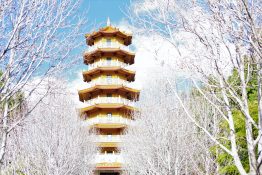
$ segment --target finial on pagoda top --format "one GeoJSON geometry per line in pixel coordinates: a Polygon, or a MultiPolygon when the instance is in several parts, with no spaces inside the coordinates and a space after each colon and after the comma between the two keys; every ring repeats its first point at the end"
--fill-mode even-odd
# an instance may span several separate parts
{"type": "Polygon", "coordinates": [[[107,21],[107,26],[111,26],[110,19],[108,16],[107,21]]]}

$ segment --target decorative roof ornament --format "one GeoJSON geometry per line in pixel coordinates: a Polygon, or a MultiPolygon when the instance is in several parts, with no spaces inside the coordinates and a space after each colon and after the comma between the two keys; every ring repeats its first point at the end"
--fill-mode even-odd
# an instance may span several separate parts
{"type": "Polygon", "coordinates": [[[107,21],[107,26],[111,26],[110,19],[108,16],[107,21]]]}
{"type": "Polygon", "coordinates": [[[126,45],[126,46],[131,44],[132,36],[132,34],[129,34],[123,31],[120,31],[118,28],[111,26],[110,18],[108,16],[107,21],[107,26],[104,27],[99,29],[98,31],[95,31],[91,33],[85,35],[86,39],[86,43],[90,46],[94,45],[94,40],[98,38],[105,37],[110,37],[114,36],[122,40],[124,40],[124,43],[122,44],[126,45]]]}

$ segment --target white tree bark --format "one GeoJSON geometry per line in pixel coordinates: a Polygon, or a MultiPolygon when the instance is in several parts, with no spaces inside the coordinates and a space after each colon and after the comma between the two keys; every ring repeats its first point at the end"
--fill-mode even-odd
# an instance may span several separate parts
{"type": "MultiPolygon", "coordinates": [[[[68,60],[69,55],[73,49],[80,45],[76,38],[80,36],[80,28],[83,23],[82,18],[77,19],[80,16],[74,16],[79,4],[78,1],[65,0],[59,1],[44,1],[36,0],[32,1],[22,0],[0,0],[0,38],[1,42],[0,47],[0,62],[1,66],[0,83],[0,87],[1,119],[7,121],[1,122],[1,135],[0,161],[2,166],[6,148],[6,139],[10,138],[5,136],[7,135],[29,116],[30,112],[34,109],[39,102],[23,113],[14,112],[19,109],[24,102],[33,95],[43,81],[50,76],[58,76],[60,71],[67,66],[71,66],[75,60],[71,54],[71,60],[68,60]],[[22,94],[23,98],[14,105],[6,104],[15,99],[22,94]],[[34,78],[38,80],[38,83],[31,84],[34,78]],[[11,117],[11,115],[17,114],[11,117]]],[[[48,87],[45,92],[43,96],[48,94],[48,87]]]]}
{"type": "MultiPolygon", "coordinates": [[[[135,123],[128,128],[122,148],[126,167],[130,174],[142,174],[146,175],[169,174],[167,175],[180,174],[211,174],[215,172],[215,163],[211,154],[208,150],[212,145],[203,133],[204,132],[198,130],[183,112],[183,110],[178,103],[173,97],[174,95],[167,81],[163,80],[161,74],[153,77],[154,73],[150,73],[151,81],[147,80],[146,85],[143,89],[139,103],[140,113],[135,116],[135,123]],[[212,166],[209,165],[211,162],[212,166]]],[[[199,120],[203,123],[210,123],[207,115],[199,120]]],[[[206,111],[202,111],[202,113],[209,113],[206,111]]]]}
{"type": "MultiPolygon", "coordinates": [[[[261,68],[259,67],[262,59],[261,55],[261,23],[260,18],[262,10],[260,1],[248,1],[244,0],[240,1],[201,1],[201,3],[196,1],[171,1],[167,0],[155,1],[144,0],[136,3],[130,10],[130,17],[135,26],[140,29],[138,34],[149,35],[143,32],[149,32],[160,36],[165,40],[171,43],[174,48],[172,54],[168,58],[172,57],[176,60],[172,62],[167,62],[164,66],[170,70],[179,68],[192,80],[195,87],[211,106],[217,110],[218,119],[220,116],[226,121],[230,129],[228,133],[228,138],[230,141],[230,149],[225,145],[212,133],[205,128],[196,118],[195,114],[190,112],[191,109],[186,105],[177,89],[173,87],[174,93],[184,110],[186,114],[196,126],[203,130],[216,145],[233,157],[235,165],[240,174],[260,174],[261,168],[261,133],[261,68]],[[232,111],[238,108],[244,117],[246,134],[246,140],[249,162],[249,173],[244,169],[236,140],[235,122],[232,111]],[[257,102],[258,100],[259,122],[255,121],[255,116],[252,116],[249,106],[248,91],[249,85],[256,89],[258,93],[257,102]],[[258,84],[254,85],[250,85],[251,75],[255,73],[257,76],[258,84]],[[233,70],[236,70],[235,80],[228,80],[229,76],[233,74],[233,70]],[[254,130],[258,130],[258,136],[254,136],[254,130]],[[240,81],[236,85],[236,79],[240,81]],[[258,70],[253,69],[258,66],[258,70]]],[[[163,62],[167,56],[162,58],[163,62]]]]}
{"type": "MultiPolygon", "coordinates": [[[[9,140],[7,145],[9,149],[7,149],[7,163],[1,173],[6,174],[13,171],[25,174],[35,174],[66,175],[77,174],[81,175],[92,174],[94,157],[96,152],[96,146],[88,132],[87,128],[84,127],[81,120],[80,120],[74,104],[71,99],[71,95],[66,88],[62,88],[66,82],[58,83],[54,81],[51,86],[57,85],[53,88],[52,93],[43,98],[41,103],[31,112],[30,117],[27,118],[23,126],[18,127],[12,132],[12,136],[9,140]]],[[[35,98],[29,105],[33,105],[39,99],[35,98]]]]}

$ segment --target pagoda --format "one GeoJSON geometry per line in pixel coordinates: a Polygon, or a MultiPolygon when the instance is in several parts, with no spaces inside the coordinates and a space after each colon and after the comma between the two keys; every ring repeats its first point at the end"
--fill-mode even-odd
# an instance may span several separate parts
{"type": "Polygon", "coordinates": [[[80,101],[82,102],[83,106],[80,110],[81,112],[81,116],[90,129],[95,130],[96,135],[94,140],[98,146],[99,150],[94,161],[95,166],[94,175],[119,175],[123,174],[124,155],[121,154],[121,150],[119,147],[123,133],[133,121],[133,114],[136,110],[135,103],[139,98],[139,90],[130,87],[129,83],[135,81],[135,72],[125,68],[134,63],[135,54],[129,50],[129,45],[131,44],[132,36],[116,28],[111,26],[109,19],[106,27],[102,28],[95,32],[86,35],[86,42],[89,47],[83,56],[84,62],[88,66],[88,70],[82,72],[84,82],[86,82],[87,88],[78,91],[80,101]]]}

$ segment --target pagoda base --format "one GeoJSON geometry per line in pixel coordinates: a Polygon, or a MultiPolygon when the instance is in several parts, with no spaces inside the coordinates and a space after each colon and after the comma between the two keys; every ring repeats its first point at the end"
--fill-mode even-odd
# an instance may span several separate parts
{"type": "Polygon", "coordinates": [[[96,170],[94,174],[95,175],[122,175],[122,172],[118,170],[96,170]]]}

